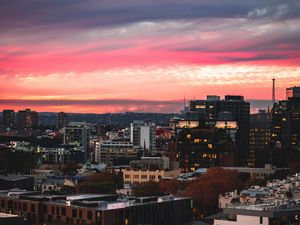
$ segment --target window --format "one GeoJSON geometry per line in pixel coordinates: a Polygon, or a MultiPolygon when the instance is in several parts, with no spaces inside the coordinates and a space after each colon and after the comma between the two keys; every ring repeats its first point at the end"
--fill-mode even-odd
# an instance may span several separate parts
{"type": "Polygon", "coordinates": [[[75,218],[77,217],[77,210],[76,209],[72,209],[72,217],[75,218]]]}
{"type": "Polygon", "coordinates": [[[64,216],[66,216],[66,209],[67,208],[63,207],[61,209],[61,214],[64,216]]]}
{"type": "Polygon", "coordinates": [[[260,224],[263,224],[263,217],[260,217],[260,224]]]}
{"type": "Polygon", "coordinates": [[[23,203],[23,211],[27,211],[27,204],[25,203],[23,203]]]}
{"type": "Polygon", "coordinates": [[[83,211],[79,210],[79,218],[82,219],[82,212],[83,211]]]}
{"type": "Polygon", "coordinates": [[[155,175],[150,175],[150,180],[154,180],[155,179],[155,175]]]}
{"type": "Polygon", "coordinates": [[[92,212],[93,211],[88,211],[87,213],[87,217],[90,221],[91,220],[93,219],[92,212]]]}
{"type": "Polygon", "coordinates": [[[101,213],[99,212],[96,213],[97,220],[100,220],[101,216],[101,213]]]}

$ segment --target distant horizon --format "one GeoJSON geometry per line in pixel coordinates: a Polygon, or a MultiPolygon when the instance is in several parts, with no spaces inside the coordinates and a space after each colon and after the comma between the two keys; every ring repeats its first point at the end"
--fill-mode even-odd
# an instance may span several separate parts
{"type": "MultiPolygon", "coordinates": [[[[95,100],[97,99],[89,100],[47,100],[49,101],[41,100],[22,100],[8,99],[6,100],[0,99],[0,110],[11,109],[16,111],[27,109],[41,113],[57,113],[61,112],[79,114],[98,114],[121,113],[129,112],[138,113],[179,113],[183,108],[183,99],[177,100],[164,100],[166,101],[158,100],[148,100],[126,99],[103,99],[95,100]],[[65,108],[70,108],[71,105],[74,109],[79,107],[83,108],[83,111],[74,111],[62,110],[65,108]],[[54,105],[57,110],[47,111],[49,106],[54,105]],[[122,106],[123,110],[118,111],[114,110],[112,110],[122,106]],[[92,111],[88,111],[84,111],[85,107],[90,107],[92,111]],[[105,111],[93,111],[98,108],[103,110],[105,111]],[[128,108],[137,108],[129,111],[128,108]],[[42,107],[46,107],[45,111],[42,107]],[[59,108],[61,105],[61,111],[59,108]],[[13,103],[15,105],[10,105],[13,103]],[[112,109],[111,111],[108,109],[112,109]]],[[[272,100],[262,99],[246,99],[244,100],[250,102],[250,113],[254,113],[261,109],[267,109],[268,107],[272,108],[272,100]]],[[[186,105],[188,105],[187,103],[194,99],[186,99],[186,105]]],[[[206,100],[204,99],[196,98],[196,100],[206,100]]],[[[280,99],[275,101],[281,101],[280,99]]]]}

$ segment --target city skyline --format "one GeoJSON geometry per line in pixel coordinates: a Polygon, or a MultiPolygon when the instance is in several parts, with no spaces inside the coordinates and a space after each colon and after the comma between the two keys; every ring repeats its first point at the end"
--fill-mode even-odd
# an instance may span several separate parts
{"type": "Polygon", "coordinates": [[[168,0],[162,3],[158,0],[147,2],[131,0],[117,1],[60,1],[42,1],[30,0],[20,3],[14,0],[6,0],[1,3],[0,24],[1,37],[0,42],[0,109],[11,108],[17,110],[31,107],[35,111],[98,113],[132,111],[175,112],[182,108],[183,96],[187,99],[205,99],[205,95],[244,95],[245,99],[272,100],[272,78],[276,78],[276,100],[285,99],[285,88],[300,85],[300,43],[300,4],[292,0],[284,1],[275,0],[243,2],[235,0],[221,1],[200,1],[190,0],[186,1],[168,0]]]}

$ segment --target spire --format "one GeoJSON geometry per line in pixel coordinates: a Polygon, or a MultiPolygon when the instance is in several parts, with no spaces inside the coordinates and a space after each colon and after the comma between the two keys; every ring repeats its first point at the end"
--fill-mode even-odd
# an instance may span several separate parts
{"type": "Polygon", "coordinates": [[[275,95],[275,78],[272,79],[273,84],[272,89],[272,100],[273,106],[276,100],[275,95]]]}

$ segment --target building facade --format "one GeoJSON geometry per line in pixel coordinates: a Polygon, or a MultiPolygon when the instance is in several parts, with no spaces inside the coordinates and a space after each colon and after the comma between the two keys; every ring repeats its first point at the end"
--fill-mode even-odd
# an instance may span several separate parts
{"type": "Polygon", "coordinates": [[[88,159],[89,155],[89,148],[88,150],[89,143],[89,139],[90,131],[89,127],[85,126],[81,126],[80,125],[76,126],[68,126],[63,128],[63,143],[67,145],[71,145],[77,147],[83,147],[85,154],[85,159],[88,159]]]}
{"type": "Polygon", "coordinates": [[[271,139],[273,143],[280,142],[283,148],[294,147],[300,147],[300,94],[299,87],[293,87],[291,88],[287,88],[287,95],[288,99],[279,102],[274,104],[272,111],[271,139]]]}
{"type": "Polygon", "coordinates": [[[141,148],[145,150],[146,151],[151,152],[156,149],[156,129],[155,124],[149,124],[145,123],[142,121],[134,121],[131,125],[130,129],[131,137],[130,141],[133,143],[133,147],[136,148],[141,148]]]}
{"type": "Polygon", "coordinates": [[[128,141],[116,140],[110,140],[106,141],[100,141],[96,144],[95,153],[95,161],[98,163],[104,163],[110,166],[114,165],[115,164],[119,164],[115,161],[119,160],[122,161],[128,161],[137,159],[138,155],[138,150],[134,148],[132,142],[128,141]]]}
{"type": "Polygon", "coordinates": [[[221,100],[219,96],[208,96],[206,100],[194,100],[190,102],[189,109],[185,110],[184,121],[179,120],[177,128],[178,150],[180,165],[185,171],[189,171],[193,168],[206,167],[214,166],[219,164],[219,160],[222,155],[223,161],[228,161],[232,156],[233,151],[234,153],[234,165],[245,165],[248,157],[249,141],[250,104],[244,100],[243,96],[233,96],[227,95],[224,100],[221,100]],[[200,160],[206,158],[209,160],[200,160]]]}
{"type": "Polygon", "coordinates": [[[62,129],[64,127],[68,126],[69,123],[68,119],[68,115],[66,113],[62,112],[61,112],[57,114],[57,127],[58,129],[62,129]]]}
{"type": "Polygon", "coordinates": [[[38,113],[29,109],[24,109],[26,110],[22,110],[18,111],[17,118],[17,125],[19,129],[25,130],[36,129],[38,126],[38,113]]]}
{"type": "Polygon", "coordinates": [[[262,166],[266,163],[272,163],[271,161],[272,159],[270,142],[271,138],[271,117],[270,113],[262,110],[255,114],[251,114],[250,119],[249,143],[249,151],[248,166],[251,167],[257,167],[262,166]]]}
{"type": "Polygon", "coordinates": [[[106,225],[128,225],[132,224],[173,225],[182,225],[189,224],[192,219],[192,200],[189,198],[155,197],[139,199],[137,198],[133,201],[120,200],[114,195],[91,195],[87,194],[83,195],[67,196],[43,196],[19,195],[15,194],[14,196],[0,195],[0,212],[9,212],[26,217],[28,225],[53,224],[70,224],[77,225],[81,224],[106,225]]]}
{"type": "Polygon", "coordinates": [[[12,110],[6,109],[8,110],[3,110],[3,119],[2,124],[7,127],[13,128],[15,123],[14,121],[15,119],[14,114],[14,110],[12,110]]]}

